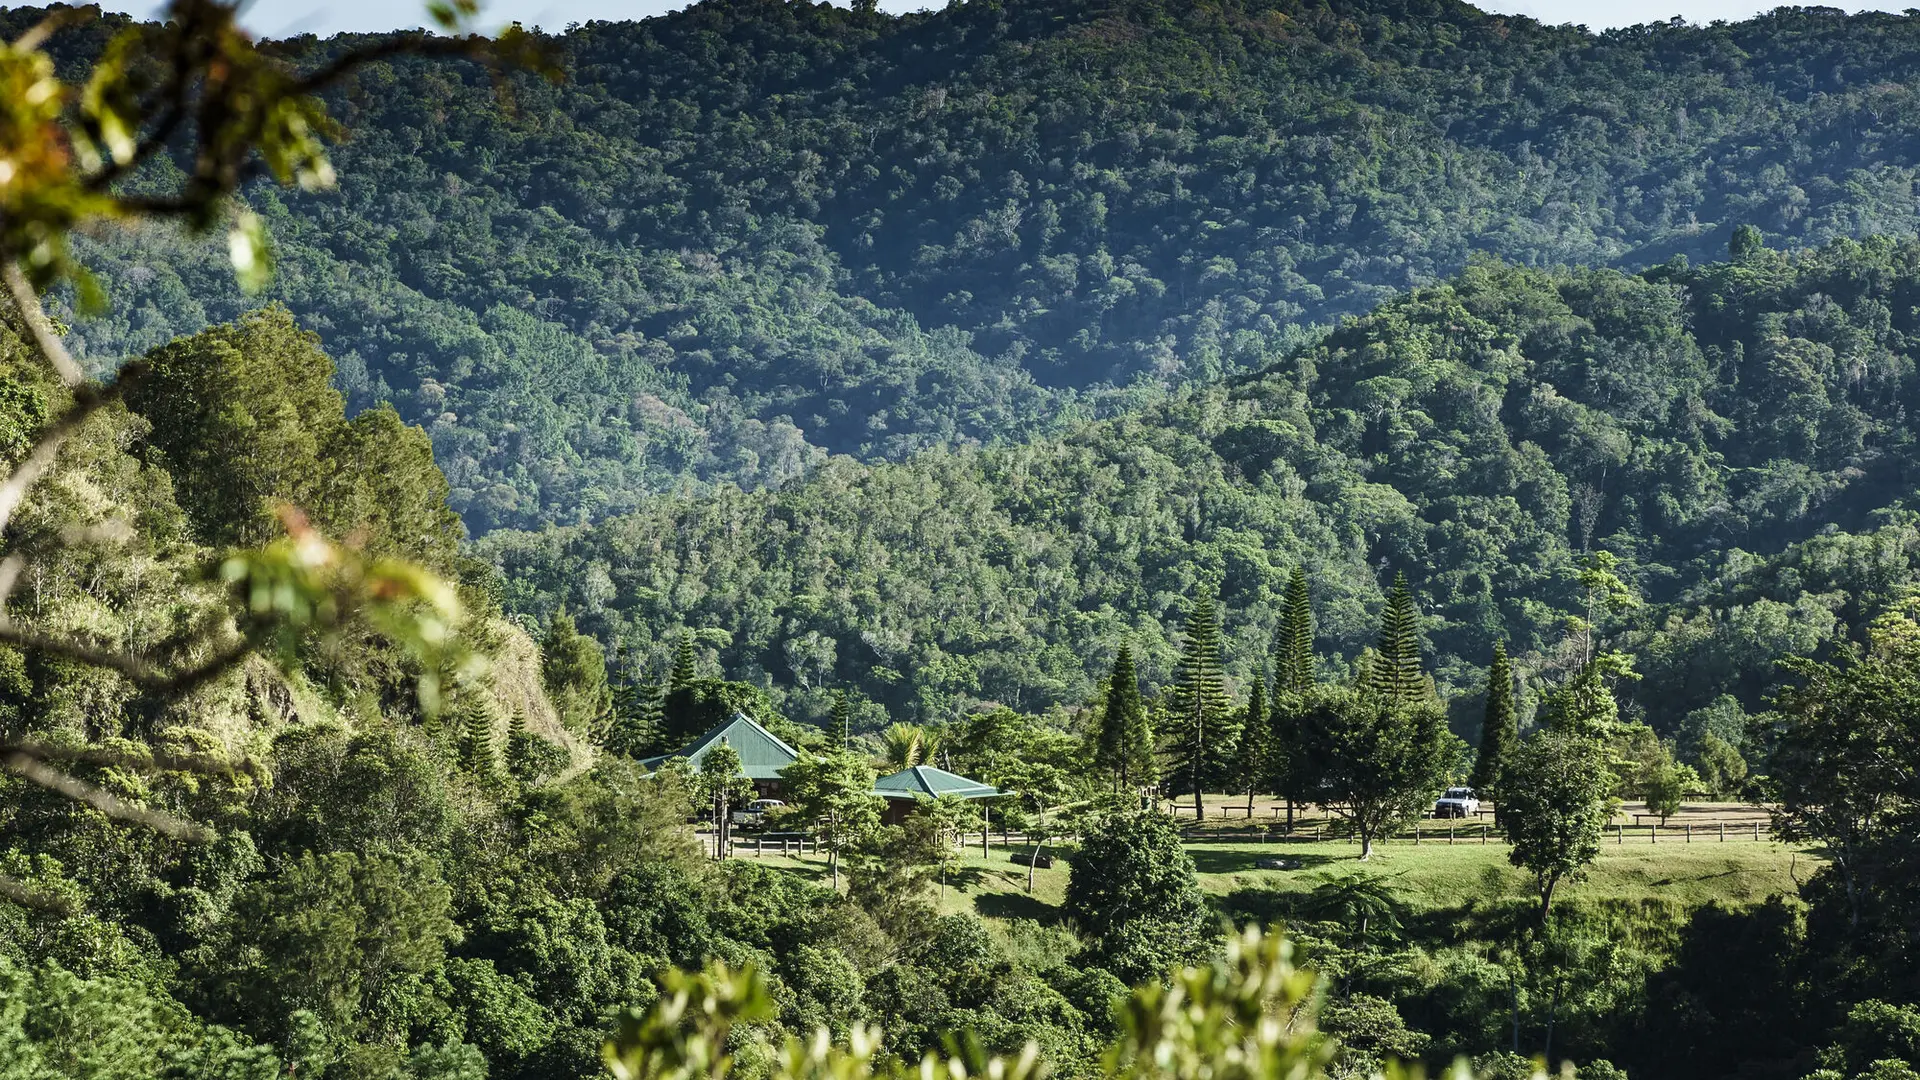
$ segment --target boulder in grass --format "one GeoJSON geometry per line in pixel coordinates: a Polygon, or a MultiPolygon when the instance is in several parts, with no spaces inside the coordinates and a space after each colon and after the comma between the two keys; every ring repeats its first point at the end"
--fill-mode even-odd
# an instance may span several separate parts
{"type": "Polygon", "coordinates": [[[1298,868],[1299,861],[1280,857],[1268,857],[1257,860],[1256,866],[1260,869],[1275,870],[1289,870],[1298,868]]]}

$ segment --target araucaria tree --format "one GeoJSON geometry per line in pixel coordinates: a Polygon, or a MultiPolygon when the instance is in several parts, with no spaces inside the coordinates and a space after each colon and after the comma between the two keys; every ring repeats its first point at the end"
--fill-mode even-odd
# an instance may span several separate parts
{"type": "Polygon", "coordinates": [[[1315,684],[1314,634],[1308,584],[1303,568],[1296,567],[1291,573],[1283,605],[1280,623],[1275,637],[1273,658],[1275,694],[1306,693],[1315,684]]]}
{"type": "Polygon", "coordinates": [[[1293,827],[1296,802],[1310,798],[1309,778],[1302,766],[1304,749],[1300,730],[1316,683],[1313,621],[1307,580],[1303,570],[1296,567],[1291,575],[1274,644],[1274,688],[1266,717],[1268,786],[1287,801],[1287,830],[1293,827]]]}
{"type": "Polygon", "coordinates": [[[851,707],[845,690],[838,690],[834,695],[828,728],[829,748],[836,750],[845,750],[851,745],[850,719],[851,707]]]}
{"type": "Polygon", "coordinates": [[[1270,789],[1274,770],[1273,733],[1265,689],[1264,677],[1254,679],[1249,695],[1248,703],[1241,715],[1240,735],[1235,762],[1235,773],[1238,783],[1236,790],[1244,790],[1247,796],[1247,813],[1250,820],[1253,816],[1256,793],[1264,788],[1270,789]]]}
{"type": "Polygon", "coordinates": [[[1146,709],[1141,699],[1136,672],[1130,648],[1123,644],[1117,653],[1106,687],[1106,699],[1096,734],[1095,764],[1113,776],[1116,789],[1150,780],[1153,763],[1153,737],[1146,709]]]}
{"type": "Polygon", "coordinates": [[[1431,687],[1423,673],[1421,659],[1418,609],[1404,571],[1396,575],[1383,615],[1376,652],[1367,673],[1368,687],[1383,700],[1408,703],[1431,695],[1431,687]]]}
{"type": "Polygon", "coordinates": [[[1232,775],[1238,733],[1232,703],[1227,693],[1222,668],[1220,627],[1212,598],[1202,597],[1195,605],[1186,625],[1178,679],[1169,696],[1167,711],[1173,755],[1170,773],[1176,784],[1193,795],[1196,820],[1204,818],[1203,793],[1209,784],[1217,784],[1232,775]]]}
{"type": "Polygon", "coordinates": [[[1519,740],[1514,697],[1514,676],[1504,643],[1497,643],[1488,675],[1485,696],[1485,710],[1478,751],[1469,783],[1484,796],[1495,792],[1504,776],[1519,740]]]}

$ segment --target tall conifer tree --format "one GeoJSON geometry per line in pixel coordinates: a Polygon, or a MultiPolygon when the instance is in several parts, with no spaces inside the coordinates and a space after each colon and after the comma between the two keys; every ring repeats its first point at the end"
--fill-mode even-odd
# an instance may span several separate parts
{"type": "Polygon", "coordinates": [[[675,659],[669,678],[668,692],[683,689],[698,678],[695,652],[691,631],[683,631],[677,644],[675,659]]]}
{"type": "Polygon", "coordinates": [[[488,781],[496,779],[499,765],[493,730],[493,716],[485,701],[475,695],[468,695],[461,705],[461,728],[459,738],[459,762],[464,769],[488,781]]]}
{"type": "Polygon", "coordinates": [[[1169,710],[1174,760],[1171,772],[1182,783],[1191,785],[1197,820],[1204,818],[1203,792],[1209,783],[1216,783],[1232,775],[1232,763],[1238,739],[1232,703],[1226,691],[1222,664],[1220,627],[1212,598],[1200,598],[1186,623],[1179,677],[1170,695],[1169,710]]]}
{"type": "Polygon", "coordinates": [[[1313,686],[1315,678],[1314,635],[1307,579],[1302,568],[1295,567],[1290,577],[1283,605],[1281,621],[1276,633],[1274,663],[1276,697],[1284,692],[1303,693],[1313,686]]]}
{"type": "Polygon", "coordinates": [[[1272,730],[1266,692],[1266,679],[1262,676],[1255,679],[1250,690],[1248,702],[1241,718],[1237,760],[1239,777],[1247,795],[1247,809],[1249,820],[1253,816],[1256,791],[1270,786],[1269,781],[1273,773],[1273,760],[1272,730]]]}
{"type": "Polygon", "coordinates": [[[845,690],[840,690],[835,692],[828,728],[829,741],[832,749],[836,752],[846,750],[850,744],[850,704],[845,690]]]}
{"type": "Polygon", "coordinates": [[[1107,682],[1106,701],[1096,738],[1096,765],[1112,773],[1117,788],[1145,780],[1151,773],[1153,742],[1151,727],[1139,690],[1138,679],[1130,648],[1123,644],[1117,654],[1107,682]]]}
{"type": "Polygon", "coordinates": [[[1477,756],[1470,778],[1470,784],[1484,794],[1493,792],[1506,772],[1519,741],[1514,699],[1514,676],[1504,643],[1497,643],[1488,675],[1485,713],[1477,756]]]}
{"type": "Polygon", "coordinates": [[[1288,831],[1293,828],[1296,806],[1305,777],[1300,767],[1301,725],[1304,721],[1316,683],[1313,618],[1307,577],[1298,565],[1291,573],[1275,641],[1275,675],[1271,705],[1266,720],[1268,731],[1268,786],[1286,799],[1288,831]]]}
{"type": "Polygon", "coordinates": [[[1397,574],[1383,614],[1378,644],[1367,674],[1368,686],[1382,697],[1395,702],[1411,702],[1426,696],[1427,686],[1421,664],[1418,618],[1418,610],[1405,573],[1397,574]]]}

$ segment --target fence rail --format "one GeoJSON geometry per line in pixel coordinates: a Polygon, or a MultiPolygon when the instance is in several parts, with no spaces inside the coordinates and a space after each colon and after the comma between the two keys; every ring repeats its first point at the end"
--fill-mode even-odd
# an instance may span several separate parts
{"type": "MultiPolygon", "coordinates": [[[[1694,824],[1618,823],[1607,825],[1606,841],[1617,846],[1633,843],[1718,843],[1771,840],[1771,831],[1760,822],[1694,824]]],[[[1298,822],[1291,831],[1283,826],[1209,830],[1188,828],[1181,831],[1186,843],[1262,843],[1353,842],[1359,838],[1349,823],[1336,820],[1298,822]]],[[[1429,820],[1376,837],[1374,843],[1443,844],[1507,844],[1503,830],[1488,821],[1429,820]]],[[[731,857],[799,857],[824,853],[818,838],[800,833],[739,835],[729,845],[731,857]]],[[[1029,848],[1038,838],[1018,833],[995,832],[994,843],[1001,848],[1029,848]]],[[[1071,847],[1078,837],[1053,833],[1041,841],[1049,847],[1071,847]]],[[[981,847],[977,831],[969,842],[963,835],[956,844],[964,849],[981,847]]],[[[704,849],[711,854],[714,841],[712,834],[701,834],[704,849]]]]}
{"type": "MultiPolygon", "coordinates": [[[[1756,841],[1771,839],[1771,831],[1758,821],[1742,823],[1682,824],[1609,824],[1605,839],[1619,846],[1632,842],[1673,843],[1756,841]]],[[[1183,829],[1182,838],[1189,843],[1221,842],[1278,843],[1358,840],[1358,832],[1347,823],[1323,821],[1298,825],[1291,831],[1278,827],[1207,830],[1183,829]]],[[[1376,837],[1374,843],[1451,844],[1507,843],[1507,838],[1501,828],[1486,821],[1446,822],[1433,821],[1398,829],[1376,837]]]]}

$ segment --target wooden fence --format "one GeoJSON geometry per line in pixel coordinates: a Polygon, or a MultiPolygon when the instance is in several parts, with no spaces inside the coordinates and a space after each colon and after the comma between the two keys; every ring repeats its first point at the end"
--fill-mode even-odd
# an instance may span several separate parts
{"type": "MultiPolygon", "coordinates": [[[[1702,825],[1614,824],[1607,826],[1606,841],[1622,846],[1628,842],[1669,843],[1756,841],[1771,839],[1771,832],[1756,821],[1751,823],[1702,825]]],[[[1248,829],[1186,830],[1181,834],[1187,843],[1227,842],[1280,843],[1357,840],[1358,833],[1347,823],[1323,821],[1299,824],[1290,833],[1284,826],[1248,829]]],[[[1505,835],[1496,825],[1482,821],[1435,821],[1423,822],[1376,837],[1374,843],[1399,842],[1417,844],[1472,844],[1507,843],[1505,835]]]]}

